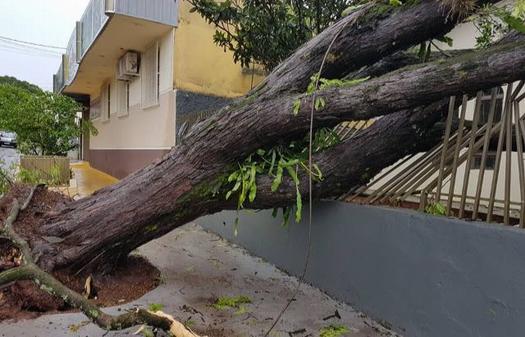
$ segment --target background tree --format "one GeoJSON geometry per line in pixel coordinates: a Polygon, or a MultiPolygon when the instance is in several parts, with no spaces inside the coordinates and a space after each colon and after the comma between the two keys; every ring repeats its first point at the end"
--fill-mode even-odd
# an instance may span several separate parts
{"type": "Polygon", "coordinates": [[[354,0],[249,0],[227,0],[223,2],[219,2],[212,0],[188,0],[194,6],[192,11],[196,11],[208,22],[215,25],[217,29],[214,36],[215,43],[225,49],[233,52],[235,61],[246,67],[251,67],[255,63],[263,66],[267,71],[271,70],[305,42],[340,18],[343,12],[354,0]]]}
{"type": "Polygon", "coordinates": [[[88,122],[79,123],[77,113],[83,110],[81,106],[72,99],[66,96],[42,91],[29,90],[23,86],[15,84],[0,84],[0,129],[12,131],[17,134],[17,140],[20,151],[25,154],[44,155],[64,155],[78,145],[77,140],[83,132],[89,132],[96,133],[96,129],[88,122]]]}
{"type": "Polygon", "coordinates": [[[15,86],[26,90],[32,93],[39,94],[43,92],[41,88],[37,86],[26,81],[23,81],[11,76],[0,76],[0,84],[7,84],[15,86]]]}

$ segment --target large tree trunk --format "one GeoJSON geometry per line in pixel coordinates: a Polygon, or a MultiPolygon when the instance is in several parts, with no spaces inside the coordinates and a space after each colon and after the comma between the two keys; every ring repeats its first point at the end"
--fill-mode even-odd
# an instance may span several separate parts
{"type": "MultiPolygon", "coordinates": [[[[211,191],[237,163],[256,150],[303,137],[309,129],[312,96],[301,94],[313,73],[318,72],[323,55],[334,36],[343,29],[329,53],[336,55],[330,59],[322,76],[339,77],[409,46],[445,33],[453,27],[458,19],[435,1],[424,1],[383,12],[374,11],[374,7],[367,7],[334,25],[307,44],[273,72],[263,84],[244,100],[240,100],[209,119],[194,126],[182,144],[158,161],[88,198],[77,201],[45,217],[37,235],[30,238],[33,250],[40,257],[39,264],[47,269],[93,267],[116,261],[137,247],[201,216],[236,206],[230,201],[226,201],[223,194],[213,195],[211,191]],[[296,117],[292,113],[295,100],[301,100],[301,108],[296,117]],[[60,237],[51,243],[38,237],[60,237]]],[[[351,87],[332,88],[319,91],[316,95],[326,100],[326,106],[314,114],[315,128],[334,126],[341,121],[385,116],[359,136],[317,155],[315,159],[326,178],[315,186],[316,197],[336,196],[372,177],[375,173],[409,153],[419,151],[438,142],[440,138],[437,125],[444,113],[448,96],[467,93],[523,78],[525,74],[525,42],[515,42],[441,61],[410,66],[351,87]]],[[[276,193],[269,190],[270,177],[260,177],[257,198],[245,207],[262,208],[286,206],[295,198],[295,190],[287,180],[276,193]]]]}

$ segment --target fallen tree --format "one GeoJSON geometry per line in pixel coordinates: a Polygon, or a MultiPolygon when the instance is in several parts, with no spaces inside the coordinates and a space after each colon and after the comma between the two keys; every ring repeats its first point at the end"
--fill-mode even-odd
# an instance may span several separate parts
{"type": "MultiPolygon", "coordinates": [[[[139,246],[163,235],[201,216],[238,207],[240,201],[225,197],[234,188],[228,179],[243,161],[259,150],[266,151],[304,138],[309,129],[312,109],[316,130],[333,127],[342,121],[367,119],[382,116],[374,125],[353,138],[322,149],[313,158],[324,178],[315,181],[313,197],[334,197],[366,182],[382,169],[409,154],[425,150],[439,142],[442,136],[440,124],[446,114],[449,96],[468,94],[525,77],[525,43],[518,38],[481,50],[465,51],[429,62],[410,61],[406,67],[377,67],[370,73],[374,78],[361,78],[363,67],[374,65],[411,46],[446,34],[466,15],[476,11],[474,6],[450,6],[452,1],[423,0],[396,7],[381,2],[361,7],[314,38],[270,74],[265,82],[248,95],[192,128],[181,144],[164,157],[112,186],[101,190],[90,197],[70,203],[43,216],[40,225],[21,239],[28,244],[25,256],[32,256],[31,265],[42,272],[87,270],[100,271],[110,268],[139,246]],[[312,76],[319,72],[324,79],[346,79],[338,82],[328,82],[314,93],[308,89],[312,76]],[[327,62],[320,72],[323,58],[327,62]]],[[[282,176],[282,182],[275,187],[275,175],[259,172],[252,201],[243,203],[246,208],[265,208],[286,207],[296,202],[298,196],[307,197],[307,175],[297,162],[289,175],[282,176]],[[293,172],[302,173],[296,179],[293,172]]],[[[0,274],[0,284],[3,278],[14,280],[9,271],[0,274]]],[[[494,1],[464,1],[470,4],[490,3],[494,1]]],[[[143,318],[134,317],[136,323],[143,322],[143,318]]]]}

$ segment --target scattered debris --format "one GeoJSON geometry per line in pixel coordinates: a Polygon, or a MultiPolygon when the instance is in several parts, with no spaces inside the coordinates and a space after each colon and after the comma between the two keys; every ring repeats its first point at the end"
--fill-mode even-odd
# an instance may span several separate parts
{"type": "Polygon", "coordinates": [[[333,318],[341,319],[341,318],[340,314],[338,310],[336,310],[335,313],[324,318],[322,319],[325,321],[329,320],[333,318]]]}
{"type": "Polygon", "coordinates": [[[294,335],[299,334],[303,334],[307,332],[307,330],[303,328],[301,329],[300,329],[293,331],[288,332],[288,333],[290,337],[294,337],[294,335]]]}

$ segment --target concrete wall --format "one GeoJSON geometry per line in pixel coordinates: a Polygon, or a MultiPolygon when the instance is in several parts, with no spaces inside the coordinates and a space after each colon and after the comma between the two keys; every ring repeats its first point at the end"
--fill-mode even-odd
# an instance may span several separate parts
{"type": "MultiPolygon", "coordinates": [[[[523,336],[525,329],[525,288],[522,283],[525,278],[525,231],[513,228],[462,221],[404,210],[355,205],[336,202],[324,202],[317,205],[314,212],[311,257],[306,280],[317,287],[365,312],[377,320],[382,320],[405,336],[412,337],[514,337],[523,336]]],[[[280,227],[280,219],[271,218],[271,211],[249,212],[240,212],[238,236],[234,237],[233,225],[237,212],[225,212],[199,219],[198,223],[249,250],[294,275],[300,274],[304,263],[308,229],[306,222],[280,227]]]]}

